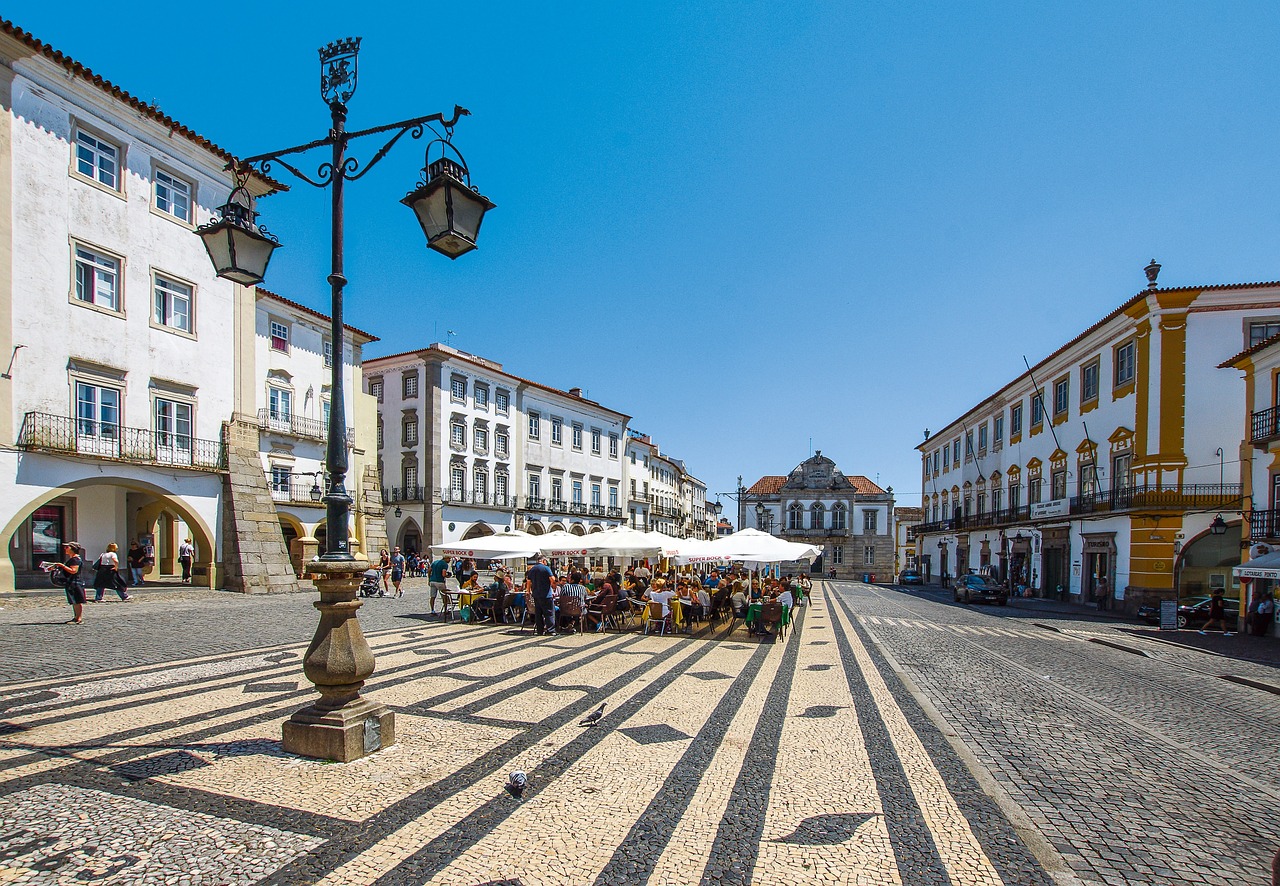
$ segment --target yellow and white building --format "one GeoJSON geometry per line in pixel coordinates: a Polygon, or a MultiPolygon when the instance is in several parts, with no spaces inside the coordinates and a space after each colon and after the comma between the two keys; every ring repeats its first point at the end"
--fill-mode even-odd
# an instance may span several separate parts
{"type": "Polygon", "coordinates": [[[983,569],[1040,595],[1128,610],[1159,599],[1232,587],[1231,568],[1239,562],[1243,490],[1239,454],[1245,411],[1235,380],[1215,369],[1225,358],[1280,331],[1280,283],[1159,287],[1159,264],[1147,265],[1149,286],[989,396],[965,410],[916,447],[921,456],[924,515],[916,534],[921,568],[935,579],[983,569]],[[1218,515],[1228,526],[1223,534],[1209,532],[1218,515]]]}

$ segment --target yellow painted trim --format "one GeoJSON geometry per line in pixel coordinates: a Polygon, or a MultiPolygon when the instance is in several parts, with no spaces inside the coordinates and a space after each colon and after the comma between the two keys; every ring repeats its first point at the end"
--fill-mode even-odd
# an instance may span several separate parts
{"type": "Polygon", "coordinates": [[[1030,436],[1034,437],[1038,435],[1043,432],[1044,427],[1043,423],[1032,425],[1030,432],[1030,436]]]}
{"type": "Polygon", "coordinates": [[[1159,453],[1166,458],[1182,457],[1185,441],[1185,411],[1187,314],[1163,316],[1160,323],[1161,357],[1159,388],[1160,406],[1159,453]]]}
{"type": "Polygon", "coordinates": [[[1198,289],[1181,289],[1179,290],[1157,292],[1155,296],[1157,303],[1161,309],[1184,311],[1198,298],[1202,291],[1198,289]]]}
{"type": "Polygon", "coordinates": [[[1052,424],[1056,427],[1066,422],[1069,416],[1069,412],[1063,412],[1053,418],[1052,424]]]}
{"type": "Polygon", "coordinates": [[[1136,386],[1136,394],[1134,444],[1135,455],[1142,455],[1149,451],[1150,365],[1150,339],[1151,325],[1148,320],[1144,320],[1139,325],[1136,338],[1135,353],[1134,382],[1136,386]]]}
{"type": "Polygon", "coordinates": [[[1080,406],[1080,414],[1083,415],[1095,410],[1098,406],[1099,402],[1099,398],[1095,397],[1080,406]]]}
{"type": "Polygon", "coordinates": [[[1019,432],[1019,434],[1010,436],[1009,443],[1011,446],[1020,442],[1021,442],[1022,436],[1019,432]]]}
{"type": "Polygon", "coordinates": [[[1113,402],[1124,398],[1134,393],[1135,389],[1135,384],[1131,381],[1121,386],[1113,388],[1111,398],[1113,402]]]}

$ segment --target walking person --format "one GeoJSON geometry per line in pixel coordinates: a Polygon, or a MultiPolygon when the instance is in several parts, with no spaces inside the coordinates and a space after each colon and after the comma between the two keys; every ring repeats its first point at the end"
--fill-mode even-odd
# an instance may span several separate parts
{"type": "Polygon", "coordinates": [[[85,602],[85,588],[83,570],[82,548],[75,542],[64,542],[63,547],[64,562],[51,565],[50,569],[61,571],[67,578],[65,589],[67,600],[73,609],[73,619],[65,623],[79,625],[83,623],[83,609],[85,602]]]}
{"type": "Polygon", "coordinates": [[[406,559],[397,545],[394,549],[390,558],[391,574],[391,580],[395,590],[394,596],[398,598],[403,596],[403,592],[401,588],[401,584],[403,580],[406,563],[406,559]]]}
{"type": "Polygon", "coordinates": [[[1225,622],[1225,608],[1224,593],[1222,589],[1214,589],[1209,605],[1209,617],[1198,634],[1206,635],[1211,625],[1217,624],[1216,630],[1221,630],[1224,636],[1233,636],[1234,632],[1227,630],[1225,622]]]}
{"type": "Polygon", "coordinates": [[[102,602],[106,588],[111,587],[122,601],[128,601],[132,599],[126,590],[127,585],[119,571],[118,546],[113,542],[107,545],[105,550],[94,564],[93,586],[95,590],[94,603],[102,602]]]}
{"type": "Polygon", "coordinates": [[[535,625],[537,634],[555,635],[555,602],[554,595],[557,583],[554,574],[547,565],[545,554],[538,554],[533,558],[534,562],[526,571],[524,582],[526,601],[533,600],[536,608],[535,625]]]}
{"type": "Polygon", "coordinates": [[[378,569],[382,579],[382,590],[377,596],[387,596],[390,586],[389,582],[391,570],[390,555],[388,549],[382,549],[380,552],[379,564],[378,569]]]}
{"type": "Polygon", "coordinates": [[[178,549],[178,557],[182,570],[182,584],[191,584],[192,570],[195,551],[192,543],[192,539],[188,537],[181,542],[178,549]]]}

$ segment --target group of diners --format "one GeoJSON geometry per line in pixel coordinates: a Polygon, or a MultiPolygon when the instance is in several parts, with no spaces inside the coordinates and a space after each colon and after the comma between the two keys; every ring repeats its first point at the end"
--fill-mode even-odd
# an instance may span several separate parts
{"type": "Polygon", "coordinates": [[[624,568],[599,566],[593,568],[565,563],[553,566],[545,556],[532,557],[519,583],[510,569],[495,563],[491,580],[485,583],[474,561],[439,558],[429,566],[431,615],[436,615],[436,597],[442,598],[444,617],[461,614],[468,623],[532,624],[539,635],[570,632],[621,630],[640,621],[646,632],[692,632],[695,625],[732,617],[746,622],[749,634],[771,637],[769,612],[782,613],[771,621],[775,628],[786,625],[791,607],[802,604],[812,586],[807,575],[762,578],[745,569],[731,567],[654,571],[644,561],[624,568]],[[457,582],[456,588],[450,588],[449,578],[457,582]]]}

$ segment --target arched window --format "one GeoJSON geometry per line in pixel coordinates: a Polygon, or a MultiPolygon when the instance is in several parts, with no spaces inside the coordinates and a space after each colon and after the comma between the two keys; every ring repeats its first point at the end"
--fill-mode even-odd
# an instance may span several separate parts
{"type": "Polygon", "coordinates": [[[822,504],[819,502],[812,505],[811,512],[810,527],[815,530],[825,529],[825,510],[822,504]]]}
{"type": "Polygon", "coordinates": [[[802,506],[798,503],[793,503],[788,509],[788,529],[799,530],[803,528],[803,516],[804,512],[802,506]]]}
{"type": "Polygon", "coordinates": [[[831,528],[834,530],[842,530],[846,529],[847,523],[847,516],[845,507],[842,503],[838,503],[833,506],[832,513],[831,528]]]}

